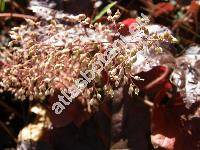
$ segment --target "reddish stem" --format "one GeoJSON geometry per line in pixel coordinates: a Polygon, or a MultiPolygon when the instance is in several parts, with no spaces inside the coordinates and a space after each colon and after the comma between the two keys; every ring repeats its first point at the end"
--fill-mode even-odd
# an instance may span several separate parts
{"type": "Polygon", "coordinates": [[[35,20],[38,18],[33,16],[21,14],[13,13],[0,13],[0,17],[12,17],[10,18],[14,17],[17,18],[30,19],[35,20]]]}
{"type": "Polygon", "coordinates": [[[151,82],[149,84],[145,86],[145,90],[147,91],[153,88],[162,83],[166,80],[168,75],[170,72],[170,71],[169,67],[165,66],[163,67],[165,67],[164,71],[162,75],[151,82]]]}

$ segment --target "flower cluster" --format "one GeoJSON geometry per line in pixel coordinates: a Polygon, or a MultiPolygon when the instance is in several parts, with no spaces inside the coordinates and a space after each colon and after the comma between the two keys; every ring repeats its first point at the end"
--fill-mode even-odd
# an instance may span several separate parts
{"type": "Polygon", "coordinates": [[[10,33],[13,40],[10,43],[7,52],[10,58],[9,65],[2,68],[0,75],[0,88],[4,91],[11,91],[19,99],[23,100],[27,98],[31,100],[36,99],[44,100],[47,95],[53,95],[56,90],[63,90],[72,85],[80,76],[80,72],[91,69],[93,63],[97,60],[97,56],[104,53],[108,48],[112,48],[112,45],[115,39],[121,38],[124,43],[117,45],[119,52],[104,69],[101,74],[97,74],[93,80],[82,93],[82,96],[93,101],[98,99],[102,99],[102,93],[104,94],[113,95],[113,89],[128,84],[129,86],[129,94],[135,93],[138,94],[139,90],[132,79],[143,80],[138,77],[135,77],[135,70],[134,63],[137,62],[137,55],[142,53],[147,56],[151,54],[158,54],[165,50],[165,47],[161,47],[163,42],[167,43],[175,41],[169,32],[165,31],[162,35],[156,32],[149,32],[146,24],[149,20],[146,18],[138,19],[141,23],[134,29],[131,29],[135,33],[125,37],[119,34],[118,29],[124,27],[116,22],[120,15],[118,10],[112,17],[112,13],[109,9],[108,14],[108,24],[106,25],[99,23],[93,24],[85,15],[81,14],[77,16],[65,15],[62,21],[52,16],[52,20],[36,20],[38,21],[27,20],[27,24],[18,27],[14,27],[10,33]]]}

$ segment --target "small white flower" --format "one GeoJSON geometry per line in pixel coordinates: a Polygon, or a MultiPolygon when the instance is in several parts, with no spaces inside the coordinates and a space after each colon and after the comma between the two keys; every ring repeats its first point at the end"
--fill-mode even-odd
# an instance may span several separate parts
{"type": "Polygon", "coordinates": [[[45,78],[44,81],[46,83],[48,83],[52,80],[49,78],[45,78]]]}
{"type": "Polygon", "coordinates": [[[108,16],[111,16],[112,14],[112,13],[111,9],[108,9],[107,12],[108,16]]]}
{"type": "Polygon", "coordinates": [[[98,92],[97,96],[97,100],[98,98],[100,101],[101,97],[101,96],[98,92]]]}

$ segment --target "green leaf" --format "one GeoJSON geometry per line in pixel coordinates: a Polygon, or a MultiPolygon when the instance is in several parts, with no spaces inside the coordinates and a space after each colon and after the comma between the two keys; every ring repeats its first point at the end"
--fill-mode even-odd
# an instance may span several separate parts
{"type": "Polygon", "coordinates": [[[0,0],[0,11],[3,12],[5,8],[5,0],[0,0]]]}
{"type": "Polygon", "coordinates": [[[101,10],[99,14],[97,15],[96,16],[93,21],[94,22],[95,22],[99,19],[106,13],[107,13],[107,10],[112,8],[113,6],[117,4],[116,0],[115,2],[113,2],[109,4],[101,10]]]}

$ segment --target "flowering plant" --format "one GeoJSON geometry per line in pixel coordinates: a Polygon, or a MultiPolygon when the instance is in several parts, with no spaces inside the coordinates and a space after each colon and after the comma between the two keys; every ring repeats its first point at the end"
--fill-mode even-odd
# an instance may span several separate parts
{"type": "MultiPolygon", "coordinates": [[[[80,76],[80,72],[90,69],[97,59],[97,55],[104,53],[107,49],[112,48],[112,43],[116,44],[119,53],[105,66],[102,72],[96,75],[94,81],[87,85],[87,88],[83,90],[81,95],[82,99],[87,100],[89,105],[96,101],[102,100],[101,95],[108,95],[113,96],[113,89],[120,86],[129,85],[129,95],[133,93],[138,94],[139,90],[137,86],[134,83],[132,79],[141,80],[139,76],[134,76],[137,71],[135,65],[139,60],[137,60],[140,55],[156,55],[162,52],[166,48],[161,44],[173,42],[175,40],[169,31],[158,33],[153,31],[149,32],[147,25],[149,21],[147,17],[139,18],[136,20],[139,22],[136,27],[130,26],[131,35],[125,36],[120,35],[119,30],[125,26],[115,21],[120,17],[120,13],[118,10],[113,16],[111,11],[108,10],[107,24],[96,23],[92,23],[90,19],[82,14],[76,16],[64,14],[59,12],[54,13],[51,17],[51,20],[38,19],[36,22],[27,18],[27,24],[18,27],[14,27],[10,33],[12,40],[9,45],[9,50],[5,51],[7,66],[2,68],[0,76],[1,82],[0,81],[1,90],[10,91],[15,94],[16,98],[23,100],[27,98],[31,100],[36,99],[44,100],[46,96],[50,95],[53,96],[55,91],[63,90],[67,87],[71,86],[80,76]],[[120,37],[123,41],[114,43],[115,39],[119,39],[120,37]]],[[[78,86],[83,86],[79,84],[78,86]]]]}

